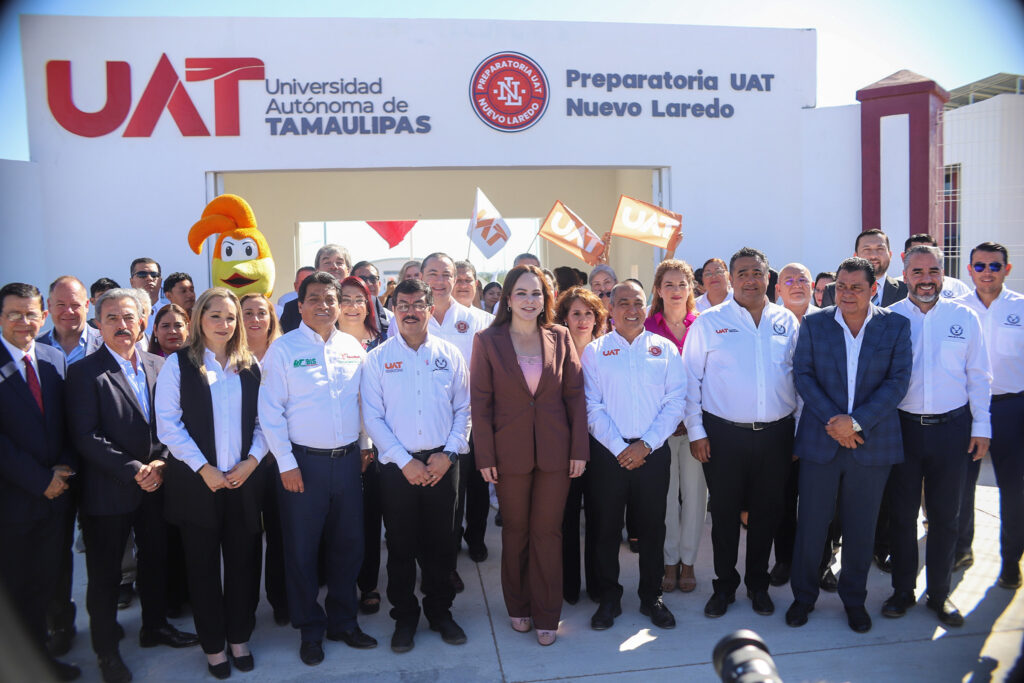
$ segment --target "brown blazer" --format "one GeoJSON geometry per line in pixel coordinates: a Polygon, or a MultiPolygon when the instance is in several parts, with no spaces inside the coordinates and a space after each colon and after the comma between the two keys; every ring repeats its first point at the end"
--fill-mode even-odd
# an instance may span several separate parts
{"type": "Polygon", "coordinates": [[[541,327],[543,370],[535,395],[531,394],[518,362],[507,324],[482,330],[475,336],[470,375],[472,423],[476,465],[480,469],[497,466],[499,474],[527,474],[535,468],[547,472],[568,471],[568,460],[589,460],[588,428],[582,368],[567,329],[561,326],[541,327]]]}

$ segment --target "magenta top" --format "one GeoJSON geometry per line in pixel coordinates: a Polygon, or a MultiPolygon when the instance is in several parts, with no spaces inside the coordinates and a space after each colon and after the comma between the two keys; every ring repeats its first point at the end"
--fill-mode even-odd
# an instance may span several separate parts
{"type": "MultiPolygon", "coordinates": [[[[644,325],[646,330],[666,338],[673,342],[677,347],[678,351],[682,353],[685,337],[685,332],[682,340],[676,338],[667,325],[662,313],[657,313],[647,318],[644,325]]],[[[697,313],[693,311],[688,313],[684,320],[684,329],[688,331],[688,329],[696,319],[697,313]]]]}
{"type": "Polygon", "coordinates": [[[523,375],[531,394],[535,394],[541,377],[543,366],[542,355],[525,355],[517,354],[517,360],[522,371],[523,375]]]}

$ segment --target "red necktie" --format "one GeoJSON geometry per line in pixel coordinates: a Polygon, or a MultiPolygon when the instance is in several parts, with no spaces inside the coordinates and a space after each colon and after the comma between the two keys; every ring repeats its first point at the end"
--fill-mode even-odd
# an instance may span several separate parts
{"type": "Polygon", "coordinates": [[[33,396],[41,412],[43,412],[43,404],[40,384],[36,373],[32,364],[31,357],[26,354],[24,359],[26,374],[26,379],[29,389],[33,396]]]}

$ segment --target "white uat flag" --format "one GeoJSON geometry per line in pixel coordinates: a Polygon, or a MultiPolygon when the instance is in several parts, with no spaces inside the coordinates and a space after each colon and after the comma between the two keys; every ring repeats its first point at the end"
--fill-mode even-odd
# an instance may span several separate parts
{"type": "Polygon", "coordinates": [[[472,242],[486,258],[490,258],[507,244],[511,234],[508,225],[494,206],[481,190],[477,187],[472,218],[469,223],[467,234],[472,242]]]}

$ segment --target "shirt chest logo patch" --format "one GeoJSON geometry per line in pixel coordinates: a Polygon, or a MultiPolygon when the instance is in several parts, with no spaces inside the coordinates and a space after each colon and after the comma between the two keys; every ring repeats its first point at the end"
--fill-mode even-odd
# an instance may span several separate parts
{"type": "Polygon", "coordinates": [[[952,324],[949,329],[949,338],[961,340],[965,339],[964,335],[964,331],[962,326],[957,324],[952,324]]]}
{"type": "Polygon", "coordinates": [[[620,349],[615,349],[604,350],[603,352],[603,356],[607,357],[608,356],[617,356],[620,350],[620,349]]]}
{"type": "Polygon", "coordinates": [[[293,366],[294,368],[319,366],[317,358],[302,358],[300,359],[295,359],[293,362],[293,366]]]}
{"type": "Polygon", "coordinates": [[[947,298],[953,298],[954,294],[951,290],[942,290],[941,295],[942,297],[947,298]]]}
{"type": "Polygon", "coordinates": [[[435,358],[434,363],[435,369],[441,371],[447,370],[448,366],[448,361],[443,358],[435,358]]]}
{"type": "Polygon", "coordinates": [[[1009,314],[1006,318],[1006,326],[1020,326],[1021,319],[1019,315],[1013,314],[1009,314]]]}
{"type": "Polygon", "coordinates": [[[648,348],[650,356],[657,357],[662,354],[662,348],[655,346],[653,346],[648,348]]]}
{"type": "Polygon", "coordinates": [[[464,321],[459,321],[455,323],[455,330],[461,334],[465,334],[469,328],[468,324],[464,321]]]}
{"type": "Polygon", "coordinates": [[[354,354],[344,353],[340,353],[339,358],[340,362],[344,364],[359,363],[361,360],[361,356],[354,354]]]}
{"type": "Polygon", "coordinates": [[[385,362],[384,366],[387,373],[402,372],[402,361],[395,361],[393,362],[385,362]]]}
{"type": "Polygon", "coordinates": [[[739,330],[732,328],[721,328],[715,330],[715,334],[719,334],[737,333],[739,330]]]}
{"type": "Polygon", "coordinates": [[[786,336],[787,328],[784,324],[778,323],[773,323],[772,328],[775,336],[786,336]]]}

